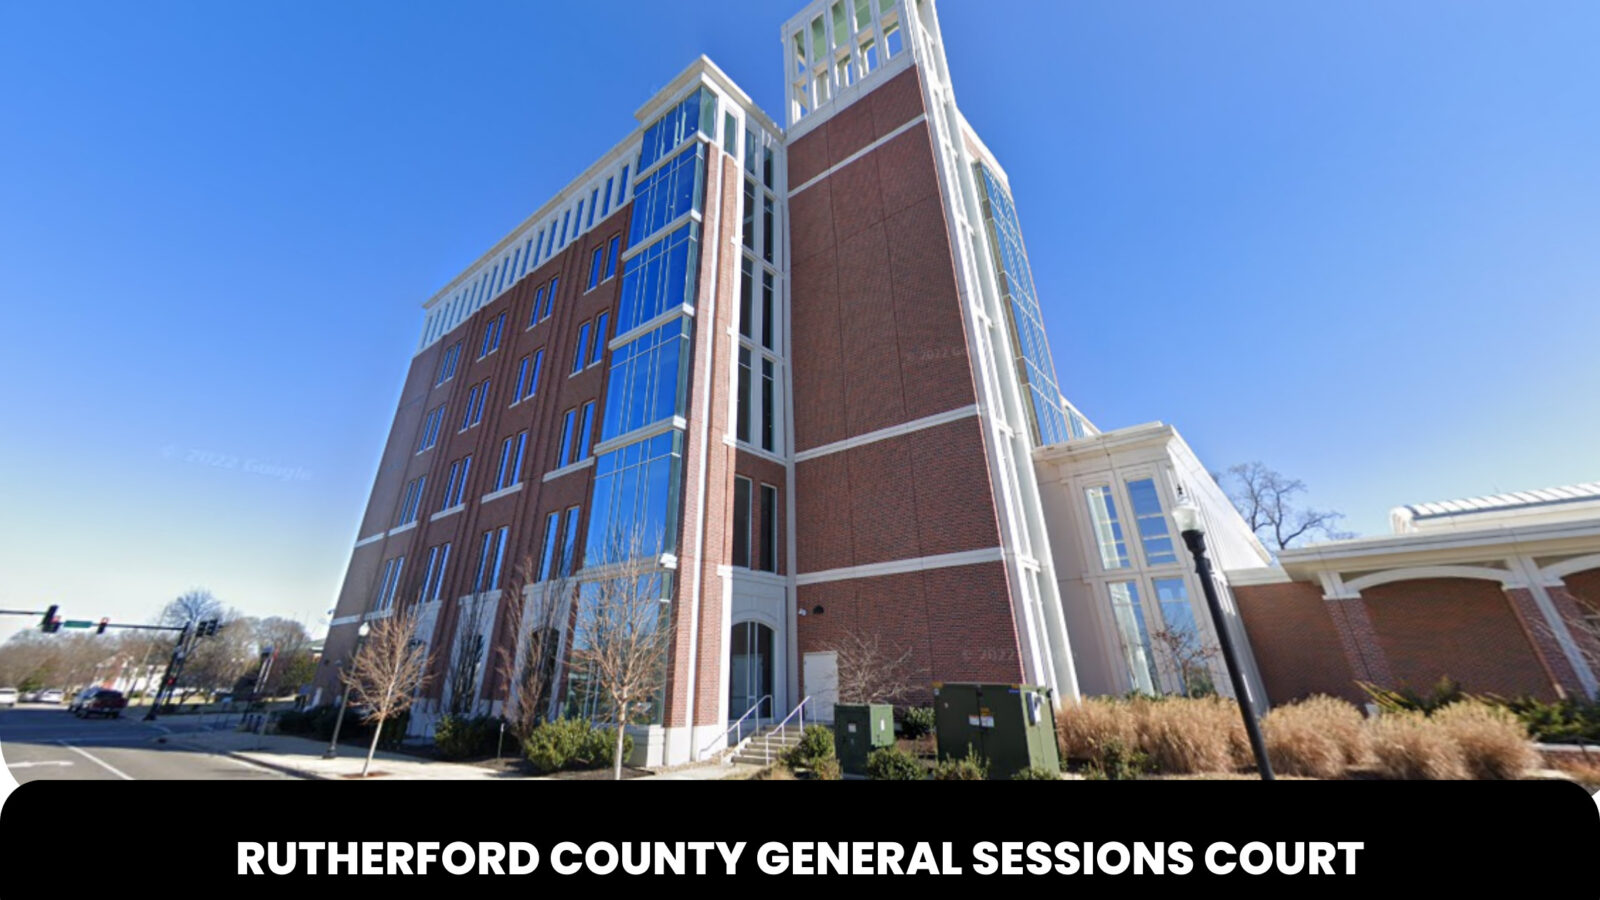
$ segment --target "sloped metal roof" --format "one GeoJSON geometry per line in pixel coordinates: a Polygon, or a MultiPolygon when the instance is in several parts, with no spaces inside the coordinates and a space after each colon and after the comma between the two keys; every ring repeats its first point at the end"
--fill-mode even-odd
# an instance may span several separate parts
{"type": "Polygon", "coordinates": [[[1400,508],[1410,513],[1413,519],[1426,519],[1484,512],[1547,506],[1600,499],[1600,482],[1589,482],[1566,486],[1536,490],[1505,493],[1472,498],[1407,505],[1400,508]]]}

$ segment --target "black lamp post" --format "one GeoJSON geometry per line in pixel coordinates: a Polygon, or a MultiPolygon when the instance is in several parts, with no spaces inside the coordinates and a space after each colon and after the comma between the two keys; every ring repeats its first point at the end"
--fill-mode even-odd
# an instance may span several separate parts
{"type": "MultiPolygon", "coordinates": [[[[328,747],[322,757],[330,760],[338,758],[337,742],[345,713],[348,707],[351,690],[353,686],[352,682],[347,678],[334,730],[328,747]]],[[[352,661],[360,649],[370,630],[368,622],[363,622],[358,630],[357,639],[351,654],[352,661]]]]}
{"type": "Polygon", "coordinates": [[[1255,712],[1216,591],[1211,564],[1206,554],[1203,523],[1199,509],[1191,500],[1185,499],[1173,510],[1173,519],[1185,542],[1194,561],[1196,575],[1199,579],[1237,702],[1240,708],[1260,776],[1263,781],[1275,781],[1255,712]]]}

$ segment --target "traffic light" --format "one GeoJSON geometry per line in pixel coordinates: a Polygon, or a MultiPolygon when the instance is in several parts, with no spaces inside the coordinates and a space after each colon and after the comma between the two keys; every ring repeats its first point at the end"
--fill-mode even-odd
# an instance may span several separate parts
{"type": "Polygon", "coordinates": [[[47,633],[55,633],[60,628],[60,620],[57,614],[59,607],[58,605],[51,605],[44,614],[40,626],[41,631],[47,633]]]}
{"type": "Polygon", "coordinates": [[[96,633],[98,635],[104,635],[110,621],[108,617],[103,617],[100,621],[96,633]]]}

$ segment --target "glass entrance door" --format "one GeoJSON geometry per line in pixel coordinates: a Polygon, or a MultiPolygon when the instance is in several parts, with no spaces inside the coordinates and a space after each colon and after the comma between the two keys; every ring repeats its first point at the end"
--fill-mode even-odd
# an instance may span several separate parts
{"type": "Polygon", "coordinates": [[[728,713],[730,721],[737,719],[759,702],[761,706],[754,715],[757,719],[773,717],[774,664],[773,653],[774,633],[771,628],[756,622],[741,622],[733,625],[731,636],[729,698],[728,713]]]}

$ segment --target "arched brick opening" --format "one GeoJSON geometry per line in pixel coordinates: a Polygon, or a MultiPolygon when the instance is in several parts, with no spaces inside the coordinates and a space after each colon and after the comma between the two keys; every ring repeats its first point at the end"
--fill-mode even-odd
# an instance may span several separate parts
{"type": "Polygon", "coordinates": [[[1471,693],[1491,693],[1509,697],[1529,695],[1552,700],[1556,695],[1548,672],[1535,652],[1527,632],[1498,581],[1463,578],[1430,578],[1389,583],[1368,588],[1362,594],[1380,646],[1386,654],[1396,685],[1424,692],[1443,677],[1453,678],[1471,693]]]}

